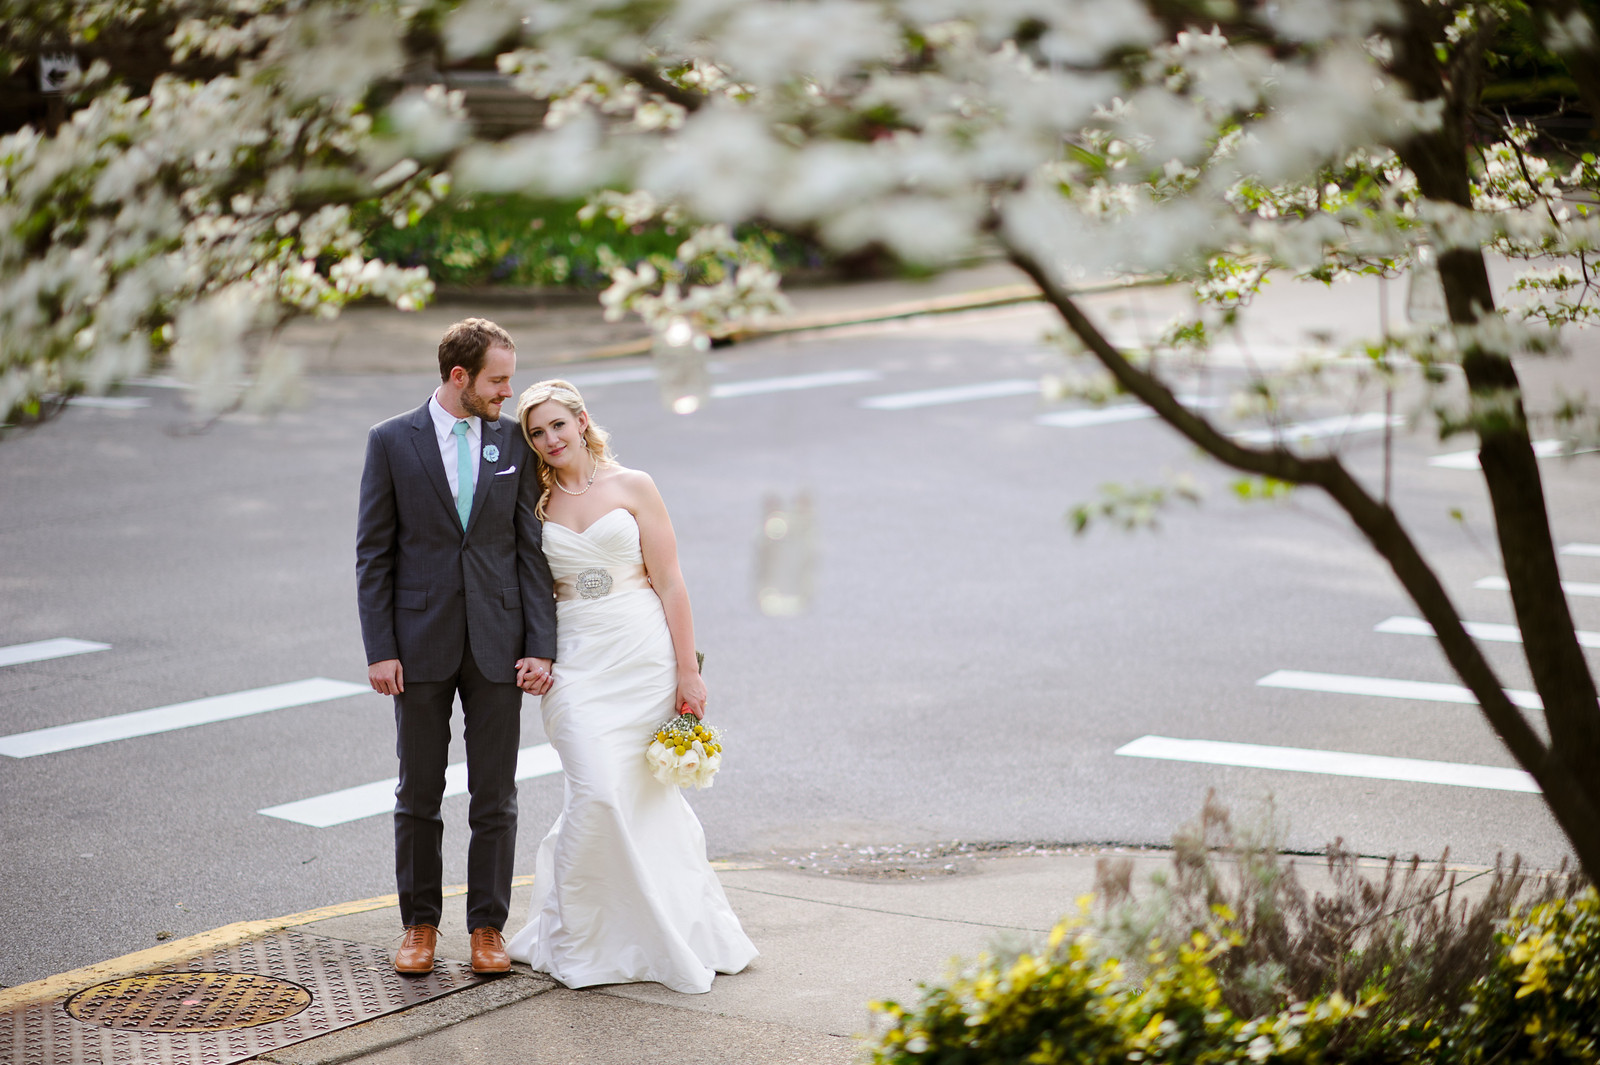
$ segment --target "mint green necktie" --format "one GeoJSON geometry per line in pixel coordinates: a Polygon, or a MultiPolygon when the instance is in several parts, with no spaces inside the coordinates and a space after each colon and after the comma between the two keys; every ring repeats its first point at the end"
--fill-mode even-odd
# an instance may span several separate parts
{"type": "Polygon", "coordinates": [[[468,422],[464,420],[457,420],[452,429],[456,439],[457,479],[457,509],[463,529],[467,527],[469,517],[471,510],[474,485],[472,464],[469,444],[467,436],[468,422]]]}

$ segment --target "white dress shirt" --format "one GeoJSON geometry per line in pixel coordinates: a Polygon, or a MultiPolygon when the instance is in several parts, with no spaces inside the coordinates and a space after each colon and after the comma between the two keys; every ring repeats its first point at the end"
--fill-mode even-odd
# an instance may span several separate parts
{"type": "MultiPolygon", "coordinates": [[[[429,411],[433,420],[444,469],[452,496],[459,501],[460,497],[460,488],[457,483],[457,438],[454,432],[454,426],[458,419],[443,408],[438,399],[436,391],[429,401],[429,411]]],[[[467,421],[466,445],[470,450],[470,465],[473,481],[468,489],[469,495],[475,490],[478,473],[482,438],[480,420],[477,416],[468,416],[467,421]]]]}

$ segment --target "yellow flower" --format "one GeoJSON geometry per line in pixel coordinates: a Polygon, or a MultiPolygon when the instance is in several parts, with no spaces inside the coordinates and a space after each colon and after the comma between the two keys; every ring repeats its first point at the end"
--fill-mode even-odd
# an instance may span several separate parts
{"type": "Polygon", "coordinates": [[[1514,997],[1519,999],[1535,992],[1550,991],[1548,965],[1553,962],[1559,962],[1562,958],[1561,952],[1553,940],[1552,934],[1547,932],[1518,942],[1508,954],[1512,963],[1524,967],[1518,979],[1521,986],[1514,997]]]}

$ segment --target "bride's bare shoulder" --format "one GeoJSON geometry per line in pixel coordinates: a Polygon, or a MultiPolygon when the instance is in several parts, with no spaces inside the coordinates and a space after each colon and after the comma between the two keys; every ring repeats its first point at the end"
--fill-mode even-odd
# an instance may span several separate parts
{"type": "Polygon", "coordinates": [[[617,465],[610,474],[614,484],[629,501],[629,508],[636,510],[641,506],[661,505],[661,497],[653,479],[644,471],[617,465]]]}
{"type": "Polygon", "coordinates": [[[653,479],[643,471],[615,464],[610,467],[608,476],[613,479],[618,486],[627,489],[636,489],[654,485],[653,479]]]}

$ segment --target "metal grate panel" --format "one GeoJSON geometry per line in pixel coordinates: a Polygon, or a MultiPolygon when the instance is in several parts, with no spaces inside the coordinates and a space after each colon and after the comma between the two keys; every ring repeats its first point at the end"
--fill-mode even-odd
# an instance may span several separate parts
{"type": "Polygon", "coordinates": [[[0,1062],[26,1065],[227,1065],[425,1002],[484,981],[464,963],[439,961],[429,976],[403,977],[393,971],[391,955],[382,948],[288,930],[208,952],[142,977],[105,982],[65,998],[27,1004],[0,1016],[0,1062]]]}

